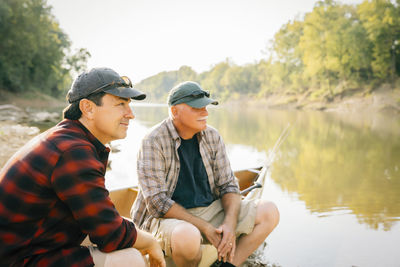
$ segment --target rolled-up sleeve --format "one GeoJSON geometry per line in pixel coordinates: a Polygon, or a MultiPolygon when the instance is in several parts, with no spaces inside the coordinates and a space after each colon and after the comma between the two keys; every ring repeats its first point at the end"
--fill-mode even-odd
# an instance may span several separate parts
{"type": "Polygon", "coordinates": [[[163,217],[175,202],[167,195],[168,188],[166,182],[166,162],[159,143],[153,139],[144,139],[138,154],[137,168],[139,185],[146,204],[147,210],[151,216],[158,218],[163,217]]]}
{"type": "Polygon", "coordinates": [[[227,193],[240,193],[240,192],[237,180],[233,173],[231,167],[230,162],[227,155],[225,146],[221,136],[215,132],[215,136],[212,137],[216,142],[214,149],[215,158],[213,166],[215,183],[217,187],[221,197],[227,193]]]}

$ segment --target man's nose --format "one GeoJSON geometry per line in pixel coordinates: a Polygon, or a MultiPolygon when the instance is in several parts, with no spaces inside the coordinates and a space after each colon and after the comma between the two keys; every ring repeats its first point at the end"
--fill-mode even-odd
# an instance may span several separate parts
{"type": "Polygon", "coordinates": [[[134,119],[135,117],[133,110],[133,109],[128,103],[126,113],[126,115],[124,115],[130,119],[134,119]]]}

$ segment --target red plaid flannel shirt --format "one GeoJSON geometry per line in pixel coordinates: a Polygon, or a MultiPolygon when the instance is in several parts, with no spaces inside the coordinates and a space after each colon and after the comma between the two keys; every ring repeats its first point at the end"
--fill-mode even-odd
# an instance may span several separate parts
{"type": "Polygon", "coordinates": [[[136,230],[134,224],[120,216],[109,198],[104,179],[109,150],[86,129],[79,121],[63,120],[59,124],[35,138],[14,155],[0,172],[0,266],[93,266],[93,261],[88,249],[79,245],[88,234],[91,241],[97,245],[101,251],[108,252],[133,246],[136,239],[136,230]]]}

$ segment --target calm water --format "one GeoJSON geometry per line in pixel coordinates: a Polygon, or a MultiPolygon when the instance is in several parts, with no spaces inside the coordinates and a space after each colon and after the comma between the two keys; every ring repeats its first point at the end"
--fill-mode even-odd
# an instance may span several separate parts
{"type": "MultiPolygon", "coordinates": [[[[266,181],[264,198],[274,201],[279,207],[281,214],[281,223],[268,239],[266,256],[269,261],[283,267],[304,266],[400,266],[400,118],[391,116],[349,114],[341,115],[317,112],[256,110],[209,108],[210,116],[208,122],[219,130],[225,141],[233,169],[241,169],[262,164],[266,159],[267,152],[272,147],[287,124],[291,125],[289,135],[281,147],[273,165],[271,178],[266,181]]],[[[125,140],[115,141],[112,145],[121,151],[110,156],[112,170],[107,175],[107,186],[112,189],[136,183],[135,165],[138,142],[148,128],[164,119],[167,115],[167,106],[135,106],[136,119],[129,128],[128,136],[125,140]]]]}

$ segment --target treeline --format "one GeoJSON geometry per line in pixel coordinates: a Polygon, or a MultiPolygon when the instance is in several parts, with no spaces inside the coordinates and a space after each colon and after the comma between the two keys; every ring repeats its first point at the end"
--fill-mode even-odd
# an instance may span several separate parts
{"type": "Polygon", "coordinates": [[[269,56],[255,64],[239,66],[227,60],[216,65],[211,70],[198,74],[186,65],[175,71],[163,72],[142,81],[136,86],[144,89],[149,93],[151,101],[165,101],[168,90],[174,85],[184,80],[196,80],[206,89],[210,90],[213,95],[222,99],[230,98],[234,99],[244,95],[256,98],[262,98],[272,94],[302,95],[312,100],[316,99],[330,101],[336,97],[341,97],[355,89],[366,88],[370,91],[384,83],[391,83],[398,87],[398,77],[400,73],[400,1],[380,0],[365,1],[358,5],[345,5],[333,0],[318,1],[313,10],[302,17],[288,22],[276,33],[268,48],[269,56]]]}
{"type": "Polygon", "coordinates": [[[65,95],[65,91],[70,85],[72,72],[77,72],[86,67],[86,62],[90,55],[85,49],[81,49],[73,53],[70,48],[71,43],[68,37],[60,28],[58,23],[51,13],[51,7],[47,5],[46,0],[0,0],[0,90],[5,90],[17,93],[32,90],[37,90],[43,93],[55,96],[65,95]]]}

